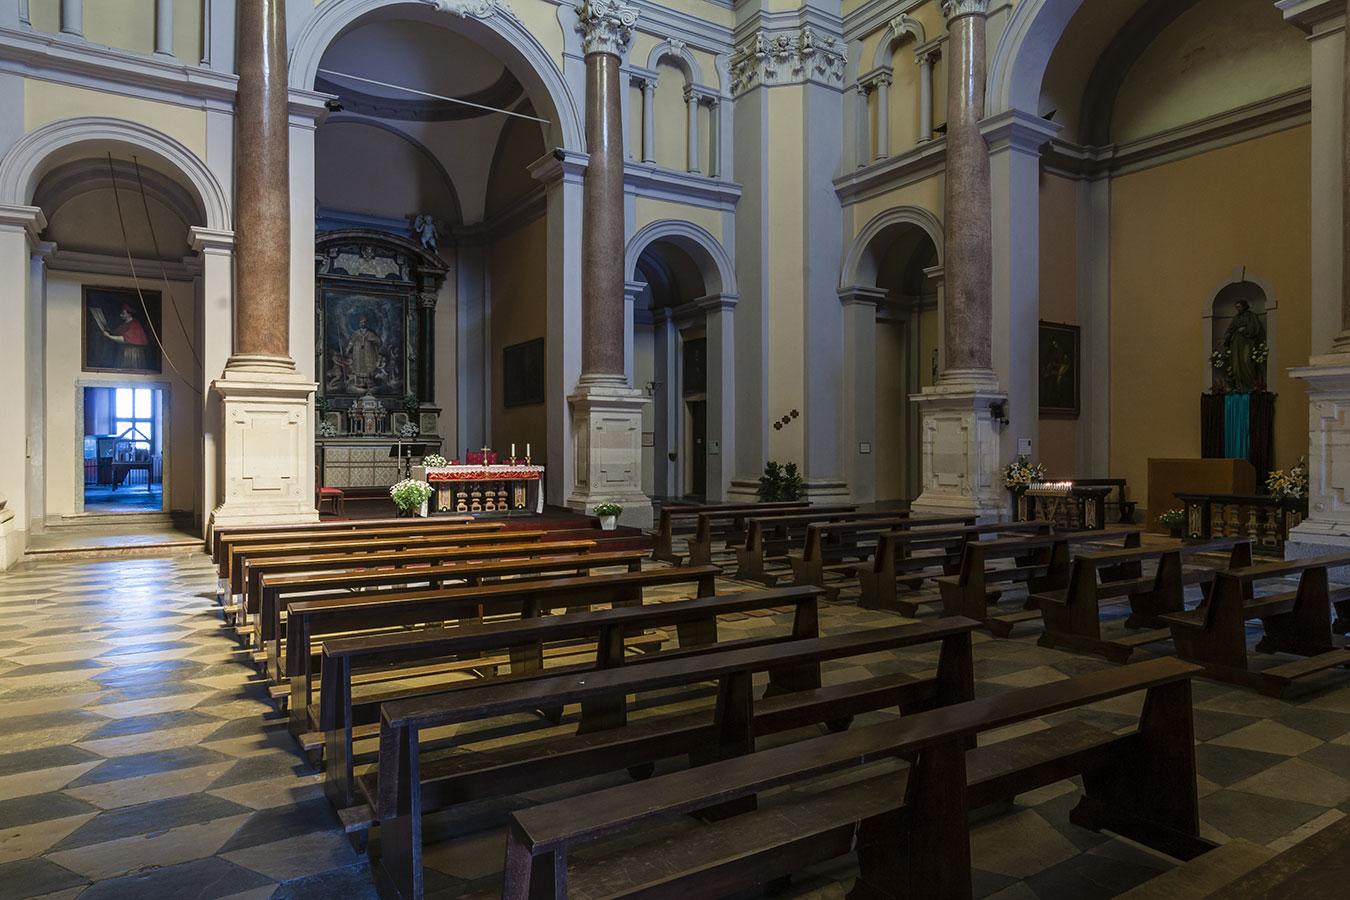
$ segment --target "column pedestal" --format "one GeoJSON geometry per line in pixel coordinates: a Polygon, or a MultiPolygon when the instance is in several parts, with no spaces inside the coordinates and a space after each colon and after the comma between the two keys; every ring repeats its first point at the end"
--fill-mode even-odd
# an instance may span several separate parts
{"type": "Polygon", "coordinates": [[[318,521],[312,487],[313,472],[303,470],[308,466],[307,446],[314,439],[308,416],[309,398],[318,386],[268,355],[238,355],[230,359],[221,378],[212,383],[212,389],[220,395],[223,412],[223,502],[212,512],[211,527],[318,521]]]}
{"type": "Polygon", "coordinates": [[[999,477],[999,433],[989,405],[1006,402],[1007,394],[999,390],[994,374],[985,370],[949,370],[938,385],[928,387],[909,398],[920,407],[922,443],[921,493],[911,508],[917,513],[944,515],[966,514],[979,516],[982,522],[998,521],[1003,511],[1007,493],[999,477]]]}
{"type": "MultiPolygon", "coordinates": [[[[1290,375],[1309,383],[1309,456],[1307,460],[1309,479],[1309,517],[1290,532],[1285,547],[1286,560],[1350,551],[1350,354],[1329,354],[1311,358],[1309,366],[1290,369],[1290,375]]],[[[1329,573],[1332,581],[1350,582],[1350,566],[1329,573]]]]}
{"type": "Polygon", "coordinates": [[[574,511],[589,515],[596,503],[616,502],[624,509],[617,521],[625,526],[651,528],[653,524],[652,503],[641,489],[641,455],[642,412],[649,400],[644,391],[629,387],[623,378],[582,376],[574,393],[567,398],[571,406],[575,468],[575,484],[566,504],[574,511]]]}

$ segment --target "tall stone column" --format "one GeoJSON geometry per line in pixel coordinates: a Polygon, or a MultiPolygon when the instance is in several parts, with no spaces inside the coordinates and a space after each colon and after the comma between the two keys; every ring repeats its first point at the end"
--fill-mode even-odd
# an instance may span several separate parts
{"type": "Polygon", "coordinates": [[[919,142],[932,141],[934,112],[933,99],[933,68],[940,55],[940,49],[935,48],[918,53],[915,59],[920,67],[920,131],[919,142]]]}
{"type": "Polygon", "coordinates": [[[575,469],[574,485],[566,504],[577,512],[589,512],[597,503],[615,502],[623,507],[622,523],[649,528],[652,522],[652,505],[641,489],[641,415],[648,398],[629,385],[624,366],[624,159],[620,85],[622,58],[632,41],[638,10],[615,0],[585,0],[576,8],[586,67],[586,121],[588,161],[583,183],[582,244],[582,372],[576,390],[571,396],[575,469]]]}
{"type": "Polygon", "coordinates": [[[945,365],[937,384],[912,397],[922,409],[922,492],[914,507],[931,512],[971,513],[991,518],[1001,513],[1006,495],[996,476],[999,465],[999,440],[991,405],[1007,403],[992,367],[992,253],[989,149],[979,127],[985,111],[986,14],[989,0],[945,0],[941,8],[948,25],[945,232],[944,254],[946,287],[942,310],[945,365]]]}
{"type": "Polygon", "coordinates": [[[317,386],[299,374],[289,352],[291,242],[288,89],[284,0],[239,0],[237,7],[237,92],[235,126],[235,254],[234,351],[212,388],[221,395],[224,424],[222,431],[223,477],[221,502],[212,515],[212,525],[316,521],[311,464],[313,437],[308,401],[317,386]]]}

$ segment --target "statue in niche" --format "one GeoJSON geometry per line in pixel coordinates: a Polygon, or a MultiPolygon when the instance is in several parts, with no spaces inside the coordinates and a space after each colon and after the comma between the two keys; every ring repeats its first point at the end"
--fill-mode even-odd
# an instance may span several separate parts
{"type": "Polygon", "coordinates": [[[424,248],[433,252],[438,252],[437,240],[438,234],[433,217],[429,214],[421,214],[415,217],[413,230],[424,248]]]}
{"type": "Polygon", "coordinates": [[[1247,300],[1238,300],[1235,305],[1236,313],[1224,333],[1223,343],[1226,353],[1232,391],[1247,392],[1254,390],[1265,381],[1263,360],[1257,359],[1256,352],[1264,337],[1264,329],[1258,316],[1251,310],[1247,300]]]}

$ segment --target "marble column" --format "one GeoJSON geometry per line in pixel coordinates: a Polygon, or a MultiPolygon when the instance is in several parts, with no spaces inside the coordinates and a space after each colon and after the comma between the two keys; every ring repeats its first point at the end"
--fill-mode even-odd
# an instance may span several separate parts
{"type": "Polygon", "coordinates": [[[578,512],[588,512],[599,502],[616,502],[625,509],[620,519],[623,524],[650,527],[653,508],[641,489],[641,416],[648,397],[631,387],[625,374],[624,255],[625,246],[624,191],[620,70],[633,36],[639,10],[614,0],[586,0],[576,8],[585,59],[587,165],[583,181],[582,246],[582,369],[576,390],[571,396],[575,473],[567,505],[578,512]]]}
{"type": "Polygon", "coordinates": [[[941,52],[935,48],[918,54],[917,61],[920,67],[921,84],[920,89],[920,142],[927,142],[932,140],[933,134],[934,112],[933,97],[933,67],[941,52]]]}
{"type": "Polygon", "coordinates": [[[82,22],[83,0],[61,0],[60,13],[60,33],[83,38],[82,22]]]}
{"type": "Polygon", "coordinates": [[[647,79],[642,82],[643,102],[643,162],[649,164],[655,164],[655,130],[654,121],[655,117],[654,96],[657,85],[655,79],[647,79]]]}
{"type": "Polygon", "coordinates": [[[1001,514],[1006,500],[996,475],[1000,462],[999,434],[992,406],[1008,401],[992,368],[992,259],[990,171],[989,152],[980,125],[985,109],[985,31],[988,0],[946,0],[941,7],[949,30],[947,108],[945,226],[944,260],[946,288],[942,307],[944,367],[937,384],[911,397],[920,405],[922,420],[922,492],[913,507],[929,513],[970,513],[990,520],[1001,514]]]}
{"type": "Polygon", "coordinates": [[[237,7],[237,91],[235,125],[235,246],[234,351],[212,389],[221,395],[224,424],[222,431],[223,477],[221,503],[212,514],[212,525],[316,521],[311,464],[313,437],[309,399],[317,386],[299,373],[289,351],[291,300],[290,266],[291,244],[289,131],[285,0],[239,0],[237,7]]]}
{"type": "Polygon", "coordinates": [[[869,87],[866,82],[860,80],[855,87],[856,95],[856,118],[855,139],[857,143],[857,156],[856,167],[861,168],[872,162],[870,142],[870,113],[868,101],[868,96],[869,87]]]}
{"type": "Polygon", "coordinates": [[[889,157],[889,113],[890,109],[889,88],[892,82],[892,77],[888,74],[880,74],[873,82],[876,88],[877,102],[877,119],[876,158],[880,160],[889,157]]]}
{"type": "Polygon", "coordinates": [[[155,15],[156,19],[155,30],[155,55],[172,58],[174,54],[173,0],[156,0],[155,15]]]}
{"type": "Polygon", "coordinates": [[[719,99],[715,96],[711,96],[706,99],[709,110],[709,133],[710,131],[708,174],[710,178],[721,178],[721,141],[720,108],[719,99]]]}
{"type": "Polygon", "coordinates": [[[684,97],[687,108],[687,155],[688,171],[692,173],[700,173],[699,146],[699,128],[698,115],[701,98],[699,92],[691,86],[685,86],[684,97]]]}

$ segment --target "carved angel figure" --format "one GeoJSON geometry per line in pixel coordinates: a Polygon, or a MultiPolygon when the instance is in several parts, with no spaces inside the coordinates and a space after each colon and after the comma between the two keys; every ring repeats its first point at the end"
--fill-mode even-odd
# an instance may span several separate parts
{"type": "Polygon", "coordinates": [[[438,250],[437,244],[438,234],[433,217],[429,214],[418,214],[415,219],[413,229],[424,248],[434,252],[438,250]]]}

